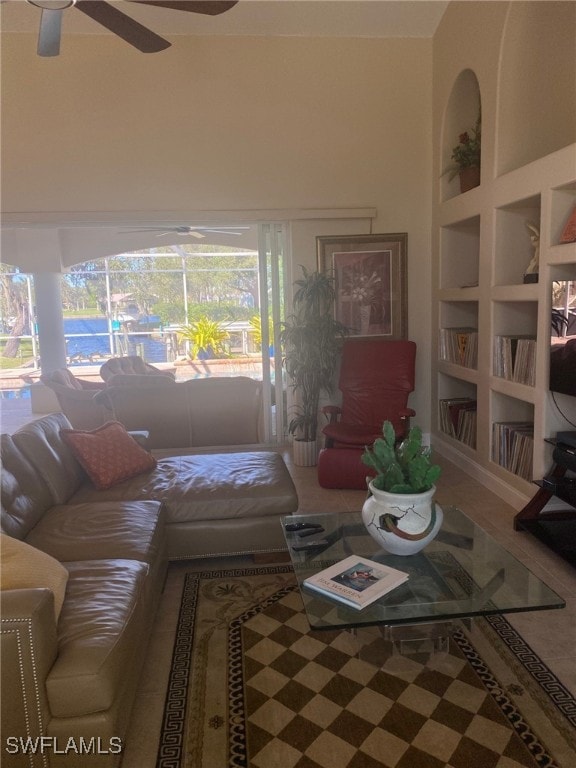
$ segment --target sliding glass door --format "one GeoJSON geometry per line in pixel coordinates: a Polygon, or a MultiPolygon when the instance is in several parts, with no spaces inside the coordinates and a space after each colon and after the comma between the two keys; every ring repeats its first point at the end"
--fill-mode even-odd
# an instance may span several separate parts
{"type": "Polygon", "coordinates": [[[287,229],[285,224],[279,223],[259,224],[258,240],[259,244],[259,277],[260,317],[262,333],[262,370],[265,422],[264,426],[266,442],[281,442],[285,436],[286,414],[286,390],[285,377],[282,365],[282,354],[280,342],[281,324],[285,316],[286,252],[287,229]]]}

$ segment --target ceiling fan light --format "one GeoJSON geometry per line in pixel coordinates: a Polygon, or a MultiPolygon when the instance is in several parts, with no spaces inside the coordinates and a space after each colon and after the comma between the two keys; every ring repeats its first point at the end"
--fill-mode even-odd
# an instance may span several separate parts
{"type": "Polygon", "coordinates": [[[77,0],[27,0],[28,4],[36,7],[42,10],[65,10],[75,5],[77,0]]]}

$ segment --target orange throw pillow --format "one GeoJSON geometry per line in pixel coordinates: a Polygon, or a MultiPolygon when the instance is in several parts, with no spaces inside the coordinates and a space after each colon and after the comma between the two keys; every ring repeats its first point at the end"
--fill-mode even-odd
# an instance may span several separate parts
{"type": "Polygon", "coordinates": [[[153,470],[156,466],[156,459],[139,445],[120,422],[111,421],[96,429],[89,431],[66,429],[61,430],[62,437],[86,472],[97,489],[105,489],[132,477],[153,470]]]}

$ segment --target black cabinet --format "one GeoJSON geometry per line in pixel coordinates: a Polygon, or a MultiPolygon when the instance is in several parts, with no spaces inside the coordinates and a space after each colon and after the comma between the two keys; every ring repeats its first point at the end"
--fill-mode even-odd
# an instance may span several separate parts
{"type": "Polygon", "coordinates": [[[576,473],[576,449],[551,441],[555,445],[553,456],[554,465],[550,473],[542,480],[537,482],[539,489],[534,496],[514,518],[514,529],[527,531],[542,541],[576,568],[576,478],[570,473],[576,473]],[[553,496],[567,503],[569,507],[565,509],[544,512],[543,509],[553,496]]]}

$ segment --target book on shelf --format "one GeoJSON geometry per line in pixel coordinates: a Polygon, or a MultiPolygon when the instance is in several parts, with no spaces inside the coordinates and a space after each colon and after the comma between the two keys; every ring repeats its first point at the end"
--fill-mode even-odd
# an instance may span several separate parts
{"type": "Polygon", "coordinates": [[[534,386],[535,378],[536,336],[527,334],[513,334],[509,335],[498,335],[494,337],[494,375],[512,381],[528,385],[534,386]]]}
{"type": "Polygon", "coordinates": [[[493,438],[492,457],[495,462],[509,471],[528,481],[532,480],[533,436],[534,426],[533,422],[494,422],[493,427],[493,438]]]}
{"type": "Polygon", "coordinates": [[[466,327],[440,328],[440,355],[441,359],[470,368],[477,368],[478,332],[476,328],[466,327]]]}
{"type": "Polygon", "coordinates": [[[399,570],[357,555],[352,555],[335,564],[305,579],[304,586],[318,593],[336,600],[356,609],[361,609],[369,605],[407,581],[409,574],[399,570]]]}
{"type": "Polygon", "coordinates": [[[440,425],[441,431],[450,436],[474,448],[476,443],[476,415],[477,403],[476,399],[465,397],[459,398],[447,398],[439,400],[440,425]]]}

